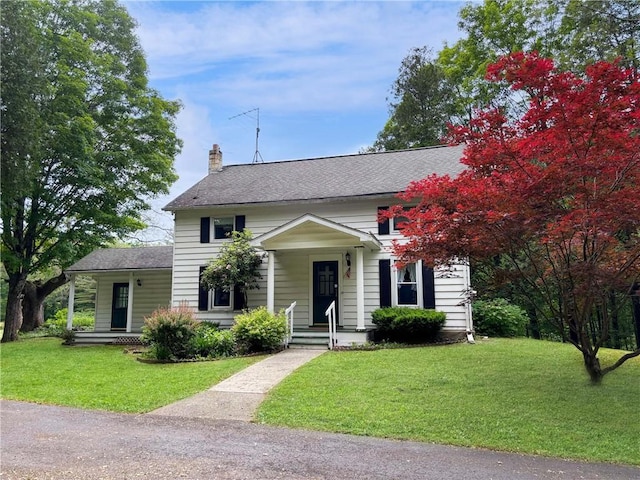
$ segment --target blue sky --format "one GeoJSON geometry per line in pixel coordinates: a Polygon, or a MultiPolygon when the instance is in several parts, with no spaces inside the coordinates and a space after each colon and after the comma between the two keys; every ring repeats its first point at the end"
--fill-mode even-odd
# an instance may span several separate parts
{"type": "Polygon", "coordinates": [[[271,161],[354,153],[373,142],[389,116],[387,98],[401,62],[411,48],[427,45],[436,53],[446,43],[454,43],[460,36],[457,14],[463,2],[370,2],[278,2],[125,1],[124,5],[139,24],[137,33],[148,60],[150,84],[166,98],[181,100],[183,108],[177,119],[178,134],[184,143],[182,152],[176,160],[176,170],[180,177],[168,195],[153,202],[156,211],[206,175],[208,152],[214,142],[221,146],[224,164],[251,163],[255,152],[256,111],[230,118],[259,107],[260,123],[259,151],[264,161],[271,161]]]}

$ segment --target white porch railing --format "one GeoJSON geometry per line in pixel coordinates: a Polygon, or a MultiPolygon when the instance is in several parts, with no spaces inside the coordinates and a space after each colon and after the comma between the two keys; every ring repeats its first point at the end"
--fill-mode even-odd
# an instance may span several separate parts
{"type": "Polygon", "coordinates": [[[329,339],[328,343],[328,347],[331,351],[334,348],[337,342],[336,333],[336,320],[335,299],[329,306],[325,312],[325,316],[327,316],[328,322],[329,339]]]}
{"type": "Polygon", "coordinates": [[[287,318],[288,327],[288,331],[286,339],[284,344],[285,348],[287,348],[292,339],[293,334],[294,322],[294,310],[298,302],[294,301],[286,310],[285,308],[285,314],[287,318]]]}

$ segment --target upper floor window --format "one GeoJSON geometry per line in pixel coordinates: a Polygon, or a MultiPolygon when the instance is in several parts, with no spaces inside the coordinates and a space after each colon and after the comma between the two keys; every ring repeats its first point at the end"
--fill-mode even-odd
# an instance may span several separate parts
{"type": "Polygon", "coordinates": [[[242,232],[245,228],[245,215],[230,216],[210,217],[200,217],[200,243],[209,243],[214,239],[225,239],[229,238],[232,231],[242,232]]]}
{"type": "MultiPolygon", "coordinates": [[[[405,216],[395,216],[393,219],[393,231],[400,232],[402,229],[402,224],[407,222],[408,220],[409,219],[405,216]]],[[[405,211],[409,209],[409,207],[405,207],[404,209],[405,211]]]]}
{"type": "MultiPolygon", "coordinates": [[[[408,218],[404,216],[397,216],[391,219],[391,222],[388,218],[384,218],[381,222],[381,213],[386,211],[390,207],[378,207],[378,235],[387,235],[391,233],[398,234],[402,229],[402,224],[408,221],[408,218]]],[[[408,210],[413,207],[404,207],[405,212],[408,210]]]]}
{"type": "Polygon", "coordinates": [[[214,232],[214,239],[223,239],[228,238],[231,234],[231,232],[235,230],[234,216],[227,217],[213,218],[214,232]]]}

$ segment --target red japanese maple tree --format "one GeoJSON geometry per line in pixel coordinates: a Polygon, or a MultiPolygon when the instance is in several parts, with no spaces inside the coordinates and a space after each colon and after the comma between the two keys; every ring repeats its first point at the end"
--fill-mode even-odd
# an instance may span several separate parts
{"type": "Polygon", "coordinates": [[[518,119],[510,119],[497,109],[480,111],[468,127],[452,127],[450,142],[466,144],[462,161],[468,168],[456,178],[432,176],[410,184],[400,198],[414,207],[404,212],[401,206],[392,207],[386,215],[402,215],[408,219],[402,230],[407,242],[397,242],[393,247],[402,263],[422,259],[432,264],[443,265],[456,258],[467,258],[479,261],[501,256],[520,277],[520,284],[544,299],[544,314],[560,328],[569,332],[568,339],[581,351],[592,382],[599,383],[603,376],[629,359],[640,354],[640,349],[627,354],[606,368],[600,365],[598,351],[609,332],[606,304],[607,295],[613,289],[631,291],[640,274],[640,75],[612,63],[600,62],[587,68],[583,76],[555,70],[552,60],[541,58],[536,54],[514,53],[489,66],[487,76],[489,80],[507,82],[517,95],[528,99],[528,110],[518,119]],[[596,311],[605,316],[597,336],[587,328],[589,320],[596,311]]]}

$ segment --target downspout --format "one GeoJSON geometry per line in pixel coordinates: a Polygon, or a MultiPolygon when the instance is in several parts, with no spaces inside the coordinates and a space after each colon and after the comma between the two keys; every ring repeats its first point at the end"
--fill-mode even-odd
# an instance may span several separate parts
{"type": "Polygon", "coordinates": [[[468,298],[465,303],[466,309],[466,334],[468,343],[475,344],[475,340],[473,334],[472,302],[473,295],[475,292],[471,289],[470,270],[470,266],[469,261],[466,267],[465,282],[466,284],[465,289],[467,293],[468,298]]]}

